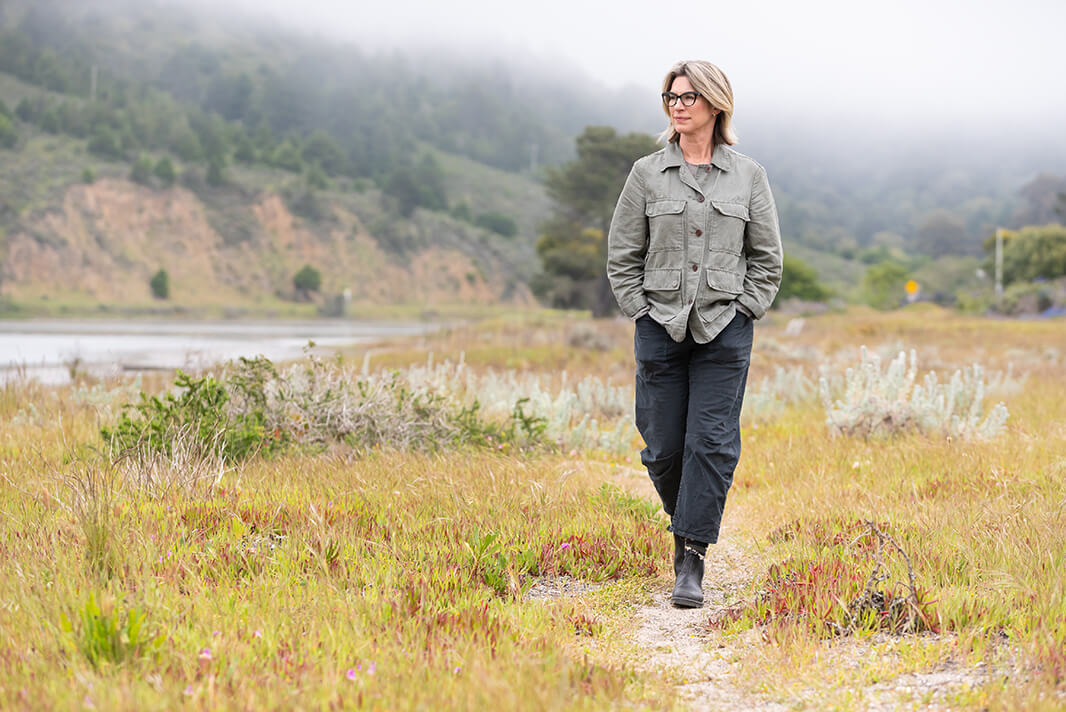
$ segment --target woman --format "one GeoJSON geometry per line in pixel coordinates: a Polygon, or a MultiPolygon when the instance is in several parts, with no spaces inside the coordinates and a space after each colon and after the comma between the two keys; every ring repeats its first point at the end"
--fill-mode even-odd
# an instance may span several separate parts
{"type": "Polygon", "coordinates": [[[752,347],[753,320],[761,317],[773,301],[780,283],[783,256],[776,210],[765,171],[758,163],[728,147],[737,142],[732,128],[733,98],[730,82],[717,66],[703,61],[686,61],[672,67],[663,81],[663,109],[669,119],[665,148],[635,162],[618,201],[609,233],[607,270],[613,291],[623,314],[635,320],[636,391],[635,420],[646,445],[640,456],[670,518],[675,543],[673,605],[696,608],[703,605],[702,583],[706,546],[717,542],[725,500],[740,453],[739,419],[752,347]]]}

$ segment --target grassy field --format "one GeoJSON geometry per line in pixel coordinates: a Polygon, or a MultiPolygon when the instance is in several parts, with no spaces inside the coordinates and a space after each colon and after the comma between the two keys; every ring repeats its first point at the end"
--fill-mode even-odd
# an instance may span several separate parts
{"type": "MultiPolygon", "coordinates": [[[[357,437],[311,438],[308,410],[286,409],[265,431],[279,446],[241,460],[147,452],[117,460],[107,455],[99,428],[113,427],[137,391],[121,383],[83,383],[57,389],[26,382],[0,386],[0,707],[7,709],[614,709],[684,709],[675,686],[701,671],[664,667],[631,633],[655,594],[670,585],[667,523],[638,467],[640,441],[620,401],[631,399],[631,325],[541,313],[448,329],[416,341],[396,341],[345,354],[330,373],[342,378],[383,378],[391,371],[466,405],[478,398],[481,419],[452,438],[399,449],[357,437]],[[525,431],[505,430],[508,403],[528,396],[525,431]]],[[[700,646],[730,653],[730,688],[760,703],[803,709],[868,709],[876,696],[887,708],[1062,709],[1066,704],[1066,329],[1061,321],[1027,322],[966,319],[932,308],[884,314],[862,311],[759,324],[744,417],[744,451],[727,510],[725,535],[744,553],[743,584],[700,613],[700,646]],[[988,440],[912,430],[866,438],[832,434],[816,387],[820,374],[838,396],[862,345],[887,359],[914,348],[920,372],[936,371],[945,382],[954,370],[978,362],[988,378],[984,412],[1001,400],[1010,412],[1004,431],[988,440]],[[947,670],[953,677],[937,689],[900,683],[947,670]],[[855,603],[871,592],[900,603],[879,611],[855,603]],[[911,606],[904,560],[891,541],[910,558],[919,613],[911,606]]],[[[160,378],[143,386],[154,393],[173,383],[160,378]]],[[[705,586],[717,586],[712,566],[705,586]]]]}

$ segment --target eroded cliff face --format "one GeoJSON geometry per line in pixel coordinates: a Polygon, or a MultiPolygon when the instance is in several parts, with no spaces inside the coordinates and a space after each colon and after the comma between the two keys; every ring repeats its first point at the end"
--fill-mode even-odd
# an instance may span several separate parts
{"type": "Polygon", "coordinates": [[[214,226],[209,211],[196,194],[180,186],[161,191],[114,179],[70,187],[57,209],[8,233],[2,252],[0,294],[15,299],[31,299],[46,295],[104,303],[143,303],[151,299],[148,280],[161,267],[169,273],[172,302],[190,305],[247,305],[266,299],[292,296],[292,275],[307,263],[323,272],[323,294],[338,294],[349,288],[355,303],[413,304],[527,302],[532,299],[525,285],[515,286],[504,270],[494,269],[489,257],[477,260],[455,248],[431,246],[401,255],[385,249],[350,209],[329,205],[330,220],[313,224],[293,215],[279,195],[265,191],[233,209],[241,222],[239,239],[225,239],[214,226]]]}

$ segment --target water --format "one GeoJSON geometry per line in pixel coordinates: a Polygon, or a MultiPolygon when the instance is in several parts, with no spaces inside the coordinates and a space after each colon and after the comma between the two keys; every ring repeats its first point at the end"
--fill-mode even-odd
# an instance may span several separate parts
{"type": "Polygon", "coordinates": [[[126,373],[149,370],[198,369],[241,357],[263,355],[275,361],[300,357],[310,340],[316,343],[315,353],[330,353],[338,347],[372,341],[393,336],[423,334],[436,326],[417,323],[333,321],[284,322],[274,321],[205,322],[201,321],[107,321],[86,320],[0,321],[0,382],[23,374],[50,383],[68,382],[72,366],[100,377],[111,377],[126,373]]]}

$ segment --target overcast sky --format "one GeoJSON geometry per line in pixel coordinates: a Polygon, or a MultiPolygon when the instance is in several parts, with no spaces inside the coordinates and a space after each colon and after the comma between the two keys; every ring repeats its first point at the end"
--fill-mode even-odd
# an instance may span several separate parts
{"type": "Polygon", "coordinates": [[[517,3],[483,0],[384,0],[372,3],[358,0],[230,0],[260,15],[276,15],[289,25],[359,41],[360,45],[391,48],[439,46],[576,66],[610,86],[640,85],[654,97],[666,68],[679,58],[704,58],[724,68],[734,87],[738,113],[774,111],[778,116],[837,117],[900,124],[915,120],[943,125],[948,120],[978,130],[986,123],[992,132],[1002,120],[1021,125],[1066,121],[1066,57],[1061,48],[1066,32],[1066,0],[898,0],[874,3],[860,0],[759,0],[723,2],[696,1],[662,4],[640,1],[539,0],[517,3]]]}

